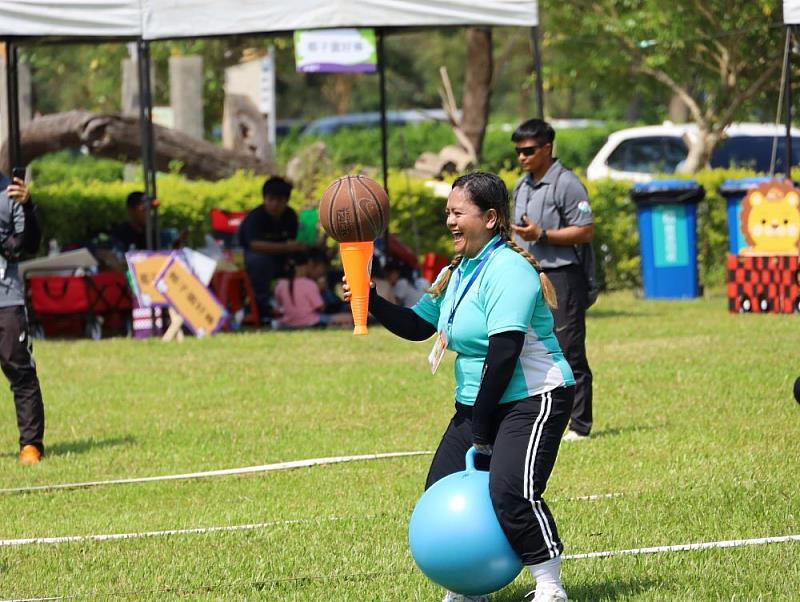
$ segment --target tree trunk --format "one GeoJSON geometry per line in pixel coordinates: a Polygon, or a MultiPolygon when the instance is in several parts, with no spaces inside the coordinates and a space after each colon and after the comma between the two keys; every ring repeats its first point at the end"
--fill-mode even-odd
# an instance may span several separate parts
{"type": "Polygon", "coordinates": [[[696,136],[684,136],[684,140],[689,148],[687,158],[679,167],[677,171],[681,173],[695,173],[707,166],[714,148],[722,137],[722,132],[709,131],[708,126],[700,124],[696,136]]]}
{"type": "MultiPolygon", "coordinates": [[[[137,117],[123,116],[118,114],[73,111],[44,116],[33,120],[21,131],[22,160],[25,165],[45,154],[66,149],[86,147],[90,154],[125,161],[139,161],[141,157],[140,125],[137,117]]],[[[260,174],[275,173],[275,164],[248,154],[224,149],[204,140],[195,138],[184,133],[154,124],[155,152],[156,169],[168,172],[171,161],[179,161],[182,165],[180,173],[190,178],[215,180],[230,176],[237,170],[248,170],[260,174]]],[[[0,171],[7,173],[8,155],[7,144],[0,148],[0,171]]]]}
{"type": "Polygon", "coordinates": [[[479,159],[482,145],[489,116],[493,65],[492,50],[492,32],[490,27],[469,27],[466,32],[467,42],[467,55],[463,99],[463,115],[461,121],[461,128],[472,144],[479,159]]]}
{"type": "Polygon", "coordinates": [[[673,94],[670,99],[668,113],[669,111],[669,119],[674,123],[686,123],[689,119],[689,107],[679,95],[673,94]]]}

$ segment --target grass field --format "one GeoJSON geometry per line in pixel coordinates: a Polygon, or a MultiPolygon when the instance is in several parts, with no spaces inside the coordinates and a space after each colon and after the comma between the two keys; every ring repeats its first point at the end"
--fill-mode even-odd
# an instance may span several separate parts
{"type": "MultiPolygon", "coordinates": [[[[402,342],[376,326],[366,338],[343,332],[268,332],[224,335],[182,344],[125,340],[40,342],[35,347],[47,412],[47,459],[37,467],[20,467],[16,460],[16,430],[11,395],[5,392],[0,427],[0,488],[185,473],[328,456],[434,449],[452,408],[452,356],[433,378],[425,360],[430,345],[402,342]]],[[[589,440],[563,446],[547,493],[568,554],[800,534],[800,407],[792,400],[791,385],[800,370],[797,316],[729,315],[722,295],[677,302],[642,301],[622,293],[604,296],[589,317],[589,354],[595,377],[595,431],[589,440]],[[619,494],[589,501],[576,498],[599,494],[619,494]]],[[[0,539],[124,533],[271,523],[254,529],[113,540],[0,546],[0,598],[175,600],[439,601],[442,592],[417,571],[406,545],[407,520],[423,485],[429,455],[338,464],[258,474],[26,493],[0,493],[0,539]]],[[[563,579],[572,600],[797,600],[800,596],[800,541],[787,543],[563,561],[563,579]]],[[[531,587],[525,573],[491,600],[518,602],[531,587]]]]}

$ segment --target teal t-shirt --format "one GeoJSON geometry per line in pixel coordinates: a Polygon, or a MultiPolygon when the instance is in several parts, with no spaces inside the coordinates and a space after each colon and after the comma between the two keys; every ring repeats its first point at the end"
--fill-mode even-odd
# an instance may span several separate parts
{"type": "Polygon", "coordinates": [[[571,369],[564,357],[553,331],[553,316],[543,297],[538,274],[527,260],[505,244],[491,252],[500,236],[495,236],[475,258],[464,258],[451,277],[445,293],[435,298],[426,293],[412,309],[422,318],[447,334],[449,348],[457,353],[455,364],[456,387],[455,394],[456,402],[473,405],[479,390],[490,336],[501,332],[518,331],[525,333],[524,344],[511,380],[500,401],[505,403],[522,399],[575,383],[571,369]],[[448,325],[450,314],[456,302],[462,295],[471,277],[488,253],[492,253],[457,307],[452,324],[448,325]]]}

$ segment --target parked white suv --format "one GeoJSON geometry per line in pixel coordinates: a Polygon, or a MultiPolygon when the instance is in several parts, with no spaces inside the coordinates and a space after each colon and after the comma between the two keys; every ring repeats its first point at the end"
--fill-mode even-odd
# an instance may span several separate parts
{"type": "MultiPolygon", "coordinates": [[[[674,124],[666,122],[662,125],[628,128],[612,133],[587,167],[586,175],[589,180],[608,178],[630,180],[636,182],[648,182],[657,173],[669,174],[675,172],[680,163],[686,159],[689,150],[683,136],[697,136],[697,126],[693,124],[674,124]]],[[[768,172],[772,155],[773,143],[777,141],[776,172],[784,172],[785,126],[769,124],[739,123],[730,125],[726,130],[726,136],[713,151],[710,161],[711,167],[726,167],[736,166],[749,168],[759,172],[768,172]]],[[[793,165],[797,165],[797,159],[800,155],[800,130],[792,128],[793,165]]]]}

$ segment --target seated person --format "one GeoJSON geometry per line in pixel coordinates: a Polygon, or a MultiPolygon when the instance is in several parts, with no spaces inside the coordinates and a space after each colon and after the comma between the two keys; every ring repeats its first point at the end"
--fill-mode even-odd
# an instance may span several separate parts
{"type": "Polygon", "coordinates": [[[330,314],[340,313],[347,310],[346,305],[342,298],[337,294],[336,289],[341,283],[343,273],[341,269],[334,269],[330,267],[330,261],[325,249],[318,247],[314,247],[308,251],[309,267],[309,277],[317,282],[321,296],[325,304],[323,313],[330,314]]]}
{"type": "Polygon", "coordinates": [[[392,288],[392,292],[396,298],[397,304],[410,308],[419,300],[430,287],[431,283],[420,277],[415,278],[411,269],[405,264],[395,260],[390,260],[384,269],[387,280],[392,288]]]}
{"type": "Polygon", "coordinates": [[[128,220],[115,226],[111,231],[112,246],[121,253],[125,253],[131,250],[147,250],[146,230],[147,222],[147,205],[145,195],[142,191],[136,191],[129,194],[126,201],[128,220]]]}
{"type": "Polygon", "coordinates": [[[275,290],[275,298],[282,312],[280,327],[293,328],[337,326],[353,326],[352,318],[349,313],[326,314],[321,312],[325,305],[316,281],[310,277],[310,268],[309,255],[305,253],[296,253],[289,261],[287,265],[287,277],[279,280],[275,290]]]}
{"type": "Polygon", "coordinates": [[[397,303],[392,287],[386,276],[386,271],[377,257],[373,257],[370,274],[372,283],[374,284],[376,292],[385,299],[389,300],[393,303],[397,303]]]}
{"type": "Polygon", "coordinates": [[[296,240],[298,232],[298,217],[295,211],[287,206],[293,186],[281,177],[269,177],[262,187],[262,204],[248,212],[239,227],[238,236],[244,251],[245,268],[250,279],[256,299],[258,309],[263,322],[270,321],[272,312],[271,299],[271,288],[273,279],[286,275],[287,261],[290,253],[306,250],[306,245],[296,240]]]}

